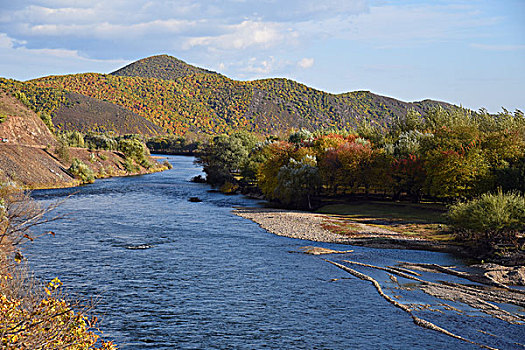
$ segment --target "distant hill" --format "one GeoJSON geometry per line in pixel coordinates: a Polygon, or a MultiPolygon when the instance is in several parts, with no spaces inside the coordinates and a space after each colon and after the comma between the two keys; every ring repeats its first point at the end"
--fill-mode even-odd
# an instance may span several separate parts
{"type": "Polygon", "coordinates": [[[32,109],[51,116],[53,124],[60,130],[69,131],[77,130],[84,132],[92,131],[99,132],[111,131],[119,135],[130,134],[140,134],[148,136],[154,136],[166,133],[164,129],[133,112],[121,106],[106,101],[67,91],[61,88],[43,87],[30,82],[21,82],[13,80],[0,78],[0,89],[13,94],[23,94],[23,98],[32,109]]]}
{"type": "Polygon", "coordinates": [[[164,134],[163,129],[157,125],[123,107],[104,101],[72,92],[67,92],[64,97],[68,100],[68,104],[62,104],[56,111],[52,119],[54,125],[61,130],[87,132],[89,131],[102,132],[112,131],[120,135],[127,134],[140,134],[148,136],[153,136],[164,134]]]}
{"type": "Polygon", "coordinates": [[[166,55],[158,55],[142,59],[132,63],[116,71],[111,73],[111,75],[133,77],[153,78],[167,80],[173,80],[182,77],[195,74],[218,74],[218,73],[190,65],[183,61],[174,57],[166,55]]]}
{"type": "Polygon", "coordinates": [[[302,127],[313,129],[323,127],[352,128],[365,118],[382,125],[389,123],[393,117],[405,114],[407,110],[413,108],[423,114],[430,108],[440,105],[447,108],[452,106],[442,102],[427,101],[408,103],[362,91],[336,95],[316,90],[291,80],[283,79],[270,79],[247,82],[235,81],[221,75],[211,74],[194,74],[170,80],[136,77],[127,77],[89,73],[85,74],[46,77],[33,81],[37,86],[62,89],[99,99],[103,99],[122,106],[147,119],[170,133],[182,135],[188,132],[196,132],[209,134],[228,133],[239,128],[266,134],[302,127]]]}
{"type": "Polygon", "coordinates": [[[243,129],[257,133],[268,134],[304,127],[312,130],[319,128],[353,128],[365,119],[379,125],[387,125],[394,117],[403,115],[411,108],[423,115],[430,109],[439,106],[446,108],[454,108],[449,103],[428,100],[409,103],[363,91],[352,92],[336,95],[317,90],[292,80],[279,78],[250,81],[236,81],[219,74],[191,66],[175,58],[164,55],[144,59],[127,66],[111,75],[92,73],[46,77],[23,83],[0,78],[0,87],[5,86],[23,91],[35,109],[52,115],[54,123],[66,129],[89,130],[111,130],[119,133],[136,132],[151,135],[162,132],[179,135],[190,133],[218,134],[243,129]],[[153,75],[165,77],[154,79],[153,75]]]}

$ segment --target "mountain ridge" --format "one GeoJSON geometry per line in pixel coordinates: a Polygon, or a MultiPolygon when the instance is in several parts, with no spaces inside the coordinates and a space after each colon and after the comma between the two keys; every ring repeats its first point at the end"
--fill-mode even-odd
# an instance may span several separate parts
{"type": "MultiPolygon", "coordinates": [[[[169,134],[183,135],[190,132],[207,134],[230,133],[238,129],[264,134],[278,133],[293,128],[354,128],[365,119],[382,126],[388,124],[395,118],[404,115],[411,108],[423,115],[433,107],[451,108],[455,107],[445,102],[426,100],[414,102],[404,102],[393,98],[362,91],[333,94],[309,87],[304,84],[286,78],[274,78],[249,81],[238,81],[208,70],[190,65],[176,58],[163,54],[136,61],[110,74],[90,73],[44,77],[27,82],[38,87],[79,94],[121,106],[157,125],[169,134]]],[[[55,109],[50,114],[57,114],[55,109]]]]}

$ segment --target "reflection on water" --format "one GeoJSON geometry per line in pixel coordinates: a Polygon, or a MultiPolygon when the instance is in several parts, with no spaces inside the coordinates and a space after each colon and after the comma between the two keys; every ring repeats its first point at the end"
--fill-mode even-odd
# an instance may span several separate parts
{"type": "MultiPolygon", "coordinates": [[[[355,278],[314,256],[288,253],[311,243],[272,235],[261,229],[254,223],[231,214],[232,206],[257,206],[256,201],[239,196],[227,196],[209,191],[209,186],[188,182],[190,178],[200,173],[192,158],[168,157],[175,168],[169,171],[144,176],[101,180],[80,189],[35,191],[34,197],[45,203],[64,198],[71,192],[80,191],[59,207],[59,213],[69,213],[69,219],[50,224],[57,237],[44,237],[29,246],[26,252],[38,276],[46,280],[58,276],[72,294],[84,299],[97,298],[96,313],[103,316],[102,328],[106,337],[117,342],[122,349],[367,349],[375,348],[404,349],[411,348],[432,349],[450,347],[473,350],[477,347],[416,326],[404,312],[394,308],[377,295],[373,286],[355,278]],[[189,202],[189,197],[199,197],[203,202],[189,202]]],[[[445,314],[422,310],[418,314],[446,328],[456,330],[464,336],[502,348],[512,348],[514,341],[525,338],[522,327],[487,318],[445,314]],[[475,329],[509,335],[496,339],[475,329]]],[[[387,250],[321,244],[315,245],[340,250],[354,249],[353,253],[330,256],[337,261],[349,259],[382,266],[395,264],[397,260],[462,265],[449,255],[430,252],[387,250]]],[[[436,303],[428,295],[420,294],[400,295],[400,302],[436,303]]],[[[383,273],[367,271],[387,287],[391,281],[383,273]]]]}

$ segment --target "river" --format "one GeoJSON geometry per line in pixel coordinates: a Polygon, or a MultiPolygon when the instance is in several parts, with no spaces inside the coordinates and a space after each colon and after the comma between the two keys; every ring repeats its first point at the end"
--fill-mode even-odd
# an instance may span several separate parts
{"type": "MultiPolygon", "coordinates": [[[[318,257],[290,252],[312,243],[269,234],[254,223],[231,214],[232,207],[261,205],[257,201],[240,196],[228,196],[210,191],[209,185],[188,182],[190,178],[202,172],[190,157],[169,156],[173,170],[143,176],[97,180],[94,184],[74,189],[46,190],[35,191],[32,196],[43,204],[64,200],[54,214],[69,214],[66,219],[48,224],[47,228],[57,233],[40,238],[26,247],[25,252],[37,277],[47,281],[58,276],[71,296],[85,300],[95,298],[94,312],[102,318],[101,327],[104,337],[117,343],[120,349],[311,349],[436,349],[441,348],[474,349],[478,347],[414,325],[409,315],[393,307],[380,297],[370,283],[355,278],[318,257]],[[189,196],[202,198],[200,203],[188,202],[189,196]]],[[[471,339],[501,348],[513,348],[514,342],[525,339],[524,327],[493,319],[464,307],[466,314],[421,310],[418,315],[471,339]],[[499,334],[495,338],[478,330],[499,334]]],[[[382,266],[395,264],[398,260],[464,266],[462,261],[446,254],[412,250],[386,250],[318,243],[318,246],[341,250],[354,249],[354,253],[329,257],[337,262],[345,258],[382,266]]],[[[417,302],[438,307],[437,301],[422,293],[406,293],[396,290],[385,274],[367,271],[384,285],[390,295],[399,294],[401,303],[417,302]]]]}

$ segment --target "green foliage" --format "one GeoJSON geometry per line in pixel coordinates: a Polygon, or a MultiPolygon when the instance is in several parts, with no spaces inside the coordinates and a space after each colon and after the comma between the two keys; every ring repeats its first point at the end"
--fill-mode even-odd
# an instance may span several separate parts
{"type": "Polygon", "coordinates": [[[404,133],[408,133],[416,131],[421,131],[424,127],[424,120],[420,113],[419,113],[414,109],[410,108],[405,115],[398,115],[394,117],[392,122],[391,129],[392,134],[397,135],[404,133]]]}
{"type": "Polygon", "coordinates": [[[185,137],[179,136],[156,136],[158,137],[153,137],[147,140],[146,144],[148,148],[153,154],[158,152],[162,153],[175,154],[192,154],[196,152],[201,144],[200,140],[190,140],[185,137]]]}
{"type": "Polygon", "coordinates": [[[515,190],[525,193],[525,158],[522,159],[514,163],[504,167],[496,170],[496,182],[504,191],[508,191],[515,190]]]}
{"type": "Polygon", "coordinates": [[[292,144],[282,141],[274,141],[266,144],[263,150],[264,158],[265,160],[259,165],[256,178],[258,186],[266,198],[270,200],[275,200],[277,193],[276,189],[278,185],[277,177],[280,169],[287,164],[293,153],[295,148],[292,144]]]}
{"type": "Polygon", "coordinates": [[[6,114],[2,113],[0,113],[0,123],[4,122],[6,120],[7,116],[6,114]]]}
{"type": "Polygon", "coordinates": [[[89,132],[84,137],[84,143],[85,147],[92,149],[113,150],[118,150],[118,141],[114,138],[108,135],[104,134],[89,132]]]}
{"type": "Polygon", "coordinates": [[[51,117],[61,106],[69,106],[69,101],[65,96],[65,92],[61,89],[52,88],[48,86],[41,86],[28,82],[20,82],[13,80],[2,78],[0,78],[0,89],[8,92],[11,94],[27,107],[38,113],[41,118],[51,131],[54,133],[55,129],[52,122],[51,117]]]}
{"type": "Polygon", "coordinates": [[[144,60],[138,65],[123,69],[122,74],[127,76],[105,75],[92,73],[41,78],[31,82],[37,86],[54,88],[58,91],[68,91],[103,100],[122,106],[158,125],[171,134],[184,135],[193,132],[215,135],[223,133],[230,134],[240,129],[263,134],[271,134],[292,128],[299,129],[304,127],[312,130],[322,128],[343,129],[356,127],[356,121],[365,118],[376,121],[378,127],[382,127],[389,123],[394,115],[404,115],[409,108],[415,108],[419,114],[438,104],[430,101],[409,104],[389,99],[363,91],[337,95],[326,93],[287,79],[270,79],[247,82],[235,81],[218,74],[201,73],[197,70],[180,75],[169,73],[170,68],[157,63],[154,58],[144,60]]]}
{"type": "Polygon", "coordinates": [[[154,163],[153,163],[147,159],[146,157],[141,160],[139,164],[144,168],[146,169],[150,169],[154,167],[154,163]]]}
{"type": "Polygon", "coordinates": [[[368,140],[376,146],[383,146],[387,141],[385,137],[386,133],[384,126],[378,124],[377,121],[368,119],[362,119],[358,124],[356,130],[357,134],[362,138],[368,140]]]}
{"type": "Polygon", "coordinates": [[[304,128],[302,128],[302,129],[298,131],[291,134],[290,135],[288,139],[288,142],[298,144],[311,139],[313,138],[313,134],[308,130],[304,128]]]}
{"type": "Polygon", "coordinates": [[[172,80],[184,76],[202,73],[209,74],[217,74],[217,73],[200,68],[192,66],[174,57],[166,55],[155,55],[130,64],[112,73],[112,75],[134,77],[153,78],[167,80],[172,80]]]}
{"type": "Polygon", "coordinates": [[[62,132],[58,133],[57,138],[59,139],[68,146],[71,147],[81,147],[81,148],[85,147],[85,143],[84,136],[83,134],[77,131],[65,131],[67,132],[62,132]]]}
{"type": "Polygon", "coordinates": [[[140,169],[141,168],[137,165],[135,163],[132,158],[126,158],[123,163],[123,165],[125,169],[128,173],[135,173],[139,171],[140,169]]]}
{"type": "Polygon", "coordinates": [[[166,160],[161,164],[168,169],[172,169],[173,167],[171,163],[168,161],[166,160]]]}
{"type": "Polygon", "coordinates": [[[460,152],[452,150],[444,151],[438,149],[428,152],[425,157],[426,187],[429,193],[434,196],[444,198],[448,198],[471,197],[484,191],[484,180],[489,174],[489,166],[481,150],[477,148],[467,148],[460,152]]]}
{"type": "Polygon", "coordinates": [[[214,185],[221,185],[228,181],[233,183],[235,182],[234,173],[240,173],[250,153],[255,146],[258,140],[253,134],[241,131],[233,133],[231,136],[223,135],[217,136],[208,144],[203,148],[204,154],[199,159],[199,163],[203,165],[203,171],[206,173],[208,182],[214,185]]]}
{"type": "Polygon", "coordinates": [[[400,133],[396,142],[394,146],[393,153],[396,157],[402,158],[407,157],[411,155],[419,154],[422,140],[426,138],[432,138],[434,134],[428,133],[423,133],[417,130],[412,130],[408,131],[404,131],[400,133]]]}
{"type": "Polygon", "coordinates": [[[51,115],[47,113],[42,111],[43,112],[38,112],[38,114],[41,119],[48,128],[50,131],[54,133],[56,130],[53,124],[51,115]]]}
{"type": "Polygon", "coordinates": [[[132,138],[128,139],[120,139],[118,142],[118,150],[122,152],[125,156],[125,157],[133,160],[140,164],[148,162],[146,158],[149,152],[145,144],[137,139],[132,138]]]}
{"type": "Polygon", "coordinates": [[[68,170],[71,173],[76,177],[80,179],[84,184],[91,183],[93,183],[95,179],[94,176],[92,169],[80,160],[76,158],[74,158],[71,165],[68,170]]]}
{"type": "Polygon", "coordinates": [[[395,199],[408,198],[416,202],[426,198],[448,202],[461,198],[467,199],[495,189],[499,183],[507,190],[523,190],[525,186],[525,123],[521,114],[512,115],[502,114],[495,116],[473,114],[469,111],[459,109],[451,111],[439,108],[432,111],[430,121],[423,120],[412,112],[405,118],[398,119],[392,130],[385,132],[375,124],[365,121],[358,127],[359,136],[348,132],[342,134],[322,132],[312,134],[303,129],[290,135],[287,142],[269,139],[253,148],[239,148],[243,151],[237,151],[235,137],[219,136],[203,150],[201,158],[210,183],[221,184],[227,181],[257,187],[267,199],[279,201],[296,207],[305,202],[301,189],[290,174],[297,170],[295,165],[308,157],[313,157],[321,184],[318,191],[325,196],[381,194],[395,199]],[[285,189],[286,185],[292,187],[291,192],[285,189]],[[364,137],[374,138],[375,142],[364,137]]]}
{"type": "Polygon", "coordinates": [[[297,208],[305,208],[312,209],[311,197],[318,194],[321,184],[321,180],[315,157],[307,155],[297,162],[294,158],[290,158],[288,164],[283,165],[279,170],[277,177],[277,185],[274,192],[274,198],[278,200],[285,205],[297,208]]]}
{"type": "Polygon", "coordinates": [[[236,194],[239,189],[239,185],[227,181],[220,187],[220,191],[225,194],[236,194]]]}
{"type": "Polygon", "coordinates": [[[494,193],[486,193],[475,199],[465,202],[460,202],[450,207],[448,216],[453,227],[458,233],[459,238],[471,242],[484,245],[485,250],[496,244],[517,244],[517,233],[525,231],[525,196],[514,192],[504,193],[501,189],[494,193]]]}
{"type": "Polygon", "coordinates": [[[65,140],[61,138],[59,138],[56,146],[54,152],[58,157],[60,159],[66,162],[68,162],[70,158],[69,146],[65,140]]]}

